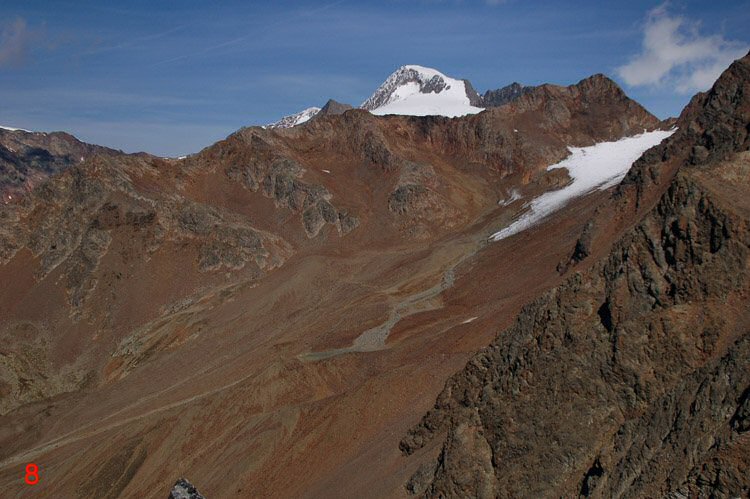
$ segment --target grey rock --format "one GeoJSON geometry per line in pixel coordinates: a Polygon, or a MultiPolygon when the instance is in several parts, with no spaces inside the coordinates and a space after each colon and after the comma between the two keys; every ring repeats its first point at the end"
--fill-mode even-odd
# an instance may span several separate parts
{"type": "Polygon", "coordinates": [[[483,103],[483,99],[482,98],[475,89],[469,80],[463,79],[462,81],[464,82],[467,96],[471,105],[477,107],[485,107],[483,103]]]}
{"type": "Polygon", "coordinates": [[[174,485],[167,499],[205,499],[203,495],[201,495],[194,485],[184,478],[180,478],[174,485]]]}
{"type": "Polygon", "coordinates": [[[390,194],[388,201],[389,210],[395,213],[400,214],[406,213],[410,207],[417,203],[419,198],[428,192],[426,186],[415,184],[406,184],[400,186],[390,194]]]}
{"type": "Polygon", "coordinates": [[[480,107],[498,107],[517,99],[523,95],[529,93],[536,87],[528,86],[524,86],[516,82],[511,83],[511,84],[499,89],[486,91],[481,97],[479,101],[480,107]]]}
{"type": "Polygon", "coordinates": [[[341,103],[332,99],[329,99],[326,104],[322,107],[320,112],[316,114],[313,120],[317,120],[324,116],[336,115],[340,115],[354,107],[345,103],[341,103]]]}
{"type": "Polygon", "coordinates": [[[315,237],[319,232],[326,222],[321,212],[319,205],[316,204],[306,209],[303,213],[303,225],[308,237],[315,237]]]}
{"type": "Polygon", "coordinates": [[[341,235],[345,235],[355,229],[359,224],[359,219],[351,215],[344,211],[345,212],[339,212],[339,231],[341,235]]]}

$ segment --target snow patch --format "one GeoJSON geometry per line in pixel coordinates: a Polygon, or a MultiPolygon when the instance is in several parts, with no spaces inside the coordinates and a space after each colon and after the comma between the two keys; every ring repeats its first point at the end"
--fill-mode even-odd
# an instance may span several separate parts
{"type": "Polygon", "coordinates": [[[493,234],[490,239],[497,242],[531,227],[561,208],[573,199],[598,189],[603,190],[618,184],[624,177],[633,163],[647,150],[673,134],[677,129],[667,131],[657,130],[611,142],[599,143],[589,147],[569,147],[570,155],[561,162],[549,166],[547,170],[566,168],[572,180],[570,184],[561,189],[545,193],[528,203],[528,209],[515,221],[507,227],[493,234]]]}

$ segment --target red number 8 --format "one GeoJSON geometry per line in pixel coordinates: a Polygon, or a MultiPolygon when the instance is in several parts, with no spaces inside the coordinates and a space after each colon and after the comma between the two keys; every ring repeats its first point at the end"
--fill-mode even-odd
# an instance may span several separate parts
{"type": "Polygon", "coordinates": [[[25,468],[26,473],[25,478],[25,482],[29,485],[36,485],[39,481],[38,466],[33,463],[28,463],[25,468]]]}

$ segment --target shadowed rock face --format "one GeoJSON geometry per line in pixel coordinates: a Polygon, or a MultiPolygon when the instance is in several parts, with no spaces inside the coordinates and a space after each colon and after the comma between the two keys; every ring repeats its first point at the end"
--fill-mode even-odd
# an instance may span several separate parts
{"type": "MultiPolygon", "coordinates": [[[[696,96],[678,121],[679,132],[638,161],[615,199],[628,204],[628,192],[636,189],[639,199],[658,199],[633,228],[626,229],[604,257],[569,275],[566,281],[524,308],[513,326],[503,332],[447,383],[434,408],[402,441],[399,447],[408,456],[435,438],[444,439],[438,461],[422,466],[406,485],[408,491],[428,497],[727,497],[746,496],[750,491],[750,441],[747,437],[750,384],[750,314],[746,302],[750,287],[750,158],[748,135],[750,120],[750,55],[734,63],[709,92],[696,96]]],[[[588,252],[576,247],[580,261],[587,262],[588,252]]]]}

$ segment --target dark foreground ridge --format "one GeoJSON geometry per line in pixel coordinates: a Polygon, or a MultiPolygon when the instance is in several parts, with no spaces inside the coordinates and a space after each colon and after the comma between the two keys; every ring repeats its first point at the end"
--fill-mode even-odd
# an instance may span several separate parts
{"type": "MultiPolygon", "coordinates": [[[[409,456],[436,438],[444,439],[438,460],[421,467],[406,486],[410,493],[433,497],[747,497],[750,492],[750,313],[747,304],[750,288],[750,55],[734,63],[707,93],[696,96],[678,121],[679,133],[645,154],[624,183],[639,190],[639,200],[646,191],[661,193],[655,206],[633,227],[624,231],[605,257],[571,274],[565,282],[525,307],[514,323],[448,381],[433,410],[400,442],[401,451],[409,456]],[[656,182],[658,172],[674,172],[669,182],[656,182]]],[[[629,198],[618,192],[622,203],[629,198]]]]}

